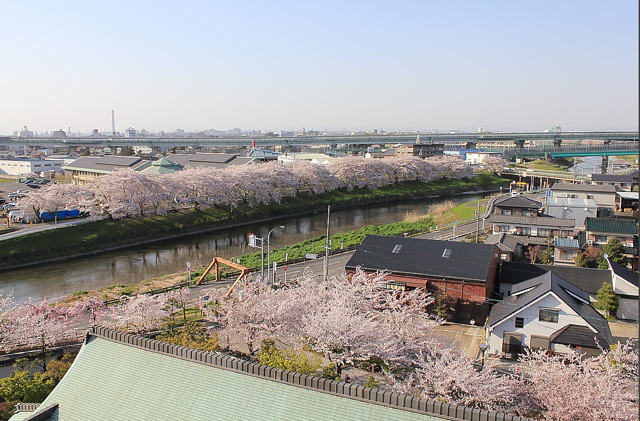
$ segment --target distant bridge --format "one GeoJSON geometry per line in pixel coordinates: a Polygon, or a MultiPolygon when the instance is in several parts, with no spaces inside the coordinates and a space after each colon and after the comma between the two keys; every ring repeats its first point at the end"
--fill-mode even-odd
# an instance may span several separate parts
{"type": "Polygon", "coordinates": [[[182,137],[136,137],[130,138],[114,136],[96,136],[57,138],[45,137],[24,138],[16,137],[0,137],[0,145],[45,146],[92,146],[113,147],[130,145],[139,146],[177,147],[182,146],[250,146],[254,141],[257,147],[264,148],[273,146],[339,144],[368,146],[378,144],[415,143],[419,135],[421,143],[443,143],[447,147],[475,148],[480,144],[487,146],[493,144],[506,148],[513,146],[522,148],[526,141],[551,141],[555,147],[560,147],[562,141],[577,141],[589,139],[602,140],[608,143],[613,141],[638,142],[639,138],[638,132],[621,131],[617,132],[529,132],[495,133],[486,132],[470,133],[423,133],[379,135],[300,136],[286,137],[182,137]]]}
{"type": "Polygon", "coordinates": [[[639,151],[638,141],[631,143],[614,143],[603,145],[589,145],[571,146],[549,147],[515,148],[504,149],[503,152],[505,158],[509,159],[513,157],[542,157],[549,158],[583,156],[601,156],[606,157],[620,155],[637,155],[639,151]]]}

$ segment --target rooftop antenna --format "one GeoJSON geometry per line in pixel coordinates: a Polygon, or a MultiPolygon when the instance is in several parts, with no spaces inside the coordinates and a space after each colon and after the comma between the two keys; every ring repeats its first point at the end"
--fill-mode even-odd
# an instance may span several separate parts
{"type": "Polygon", "coordinates": [[[112,130],[112,135],[115,135],[115,111],[113,110],[111,110],[111,114],[112,130]]]}

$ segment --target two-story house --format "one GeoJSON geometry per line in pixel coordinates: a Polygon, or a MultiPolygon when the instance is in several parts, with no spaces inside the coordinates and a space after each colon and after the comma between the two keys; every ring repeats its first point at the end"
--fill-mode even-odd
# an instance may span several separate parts
{"type": "Polygon", "coordinates": [[[547,214],[557,218],[564,218],[573,219],[575,222],[575,228],[582,230],[585,228],[585,219],[588,217],[597,217],[597,205],[594,199],[584,199],[557,197],[549,197],[547,203],[547,214]]]}
{"type": "Polygon", "coordinates": [[[551,350],[556,353],[566,353],[573,351],[590,355],[600,353],[598,346],[606,347],[614,342],[606,319],[591,306],[589,294],[550,271],[516,285],[509,296],[492,307],[487,321],[486,334],[489,355],[500,355],[515,359],[526,348],[551,350]]]}
{"type": "Polygon", "coordinates": [[[612,211],[615,209],[617,188],[612,185],[573,184],[569,183],[555,183],[550,189],[553,198],[591,199],[593,199],[599,209],[603,208],[612,211]]]}
{"type": "Polygon", "coordinates": [[[533,216],[536,216],[542,207],[542,203],[538,202],[525,196],[515,196],[513,197],[507,197],[499,199],[494,202],[494,206],[493,213],[500,215],[533,216]]]}

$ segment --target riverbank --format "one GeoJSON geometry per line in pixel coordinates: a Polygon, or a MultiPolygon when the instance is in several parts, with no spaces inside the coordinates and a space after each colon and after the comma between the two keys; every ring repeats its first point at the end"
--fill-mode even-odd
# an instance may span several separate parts
{"type": "Polygon", "coordinates": [[[35,233],[18,238],[2,241],[0,249],[0,270],[18,269],[26,266],[72,259],[139,245],[249,224],[285,216],[291,216],[324,210],[329,203],[336,208],[449,195],[467,191],[494,189],[507,182],[492,174],[481,174],[465,180],[441,180],[431,183],[408,182],[389,186],[377,190],[359,189],[352,191],[335,191],[316,196],[304,195],[286,199],[279,203],[255,207],[241,206],[236,209],[214,207],[176,211],[164,216],[117,220],[105,220],[80,226],[70,227],[35,233]]]}
{"type": "MultiPolygon", "coordinates": [[[[445,219],[455,219],[468,208],[474,210],[478,202],[487,202],[486,198],[462,203],[456,207],[444,206],[435,206],[429,207],[427,212],[410,211],[404,214],[402,220],[390,223],[364,226],[358,229],[331,235],[332,245],[332,257],[351,252],[359,245],[367,234],[393,236],[400,236],[406,233],[411,236],[430,231],[435,227],[434,221],[445,219]]],[[[124,295],[135,295],[145,293],[153,293],[164,292],[168,289],[174,289],[176,285],[190,283],[192,286],[205,270],[205,266],[192,268],[190,280],[184,272],[171,273],[166,275],[150,277],[136,283],[117,283],[93,290],[79,290],[57,301],[58,304],[65,306],[73,305],[84,298],[92,298],[102,301],[117,299],[124,295]]],[[[303,257],[309,254],[317,254],[320,259],[324,252],[325,234],[280,248],[271,251],[272,261],[278,261],[280,265],[289,266],[292,270],[296,263],[303,262],[305,268],[311,262],[316,262],[322,260],[307,260],[303,257]]],[[[261,260],[260,252],[254,252],[228,257],[236,262],[238,258],[240,263],[255,272],[260,270],[261,260]]],[[[231,281],[237,276],[237,270],[230,269],[223,266],[220,273],[222,278],[231,281]]],[[[204,285],[214,280],[215,276],[210,273],[205,279],[204,285]]]]}

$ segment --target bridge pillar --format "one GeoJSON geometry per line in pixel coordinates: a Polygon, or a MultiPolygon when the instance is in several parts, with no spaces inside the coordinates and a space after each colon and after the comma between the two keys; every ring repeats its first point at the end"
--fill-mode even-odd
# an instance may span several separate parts
{"type": "Polygon", "coordinates": [[[556,148],[560,148],[561,146],[562,140],[559,138],[554,138],[553,142],[553,146],[556,148]]]}
{"type": "Polygon", "coordinates": [[[525,140],[523,139],[516,139],[518,140],[514,140],[515,147],[518,148],[524,148],[524,146],[525,140]]]}
{"type": "Polygon", "coordinates": [[[608,161],[608,157],[607,155],[603,155],[602,158],[602,167],[601,172],[602,174],[606,174],[607,173],[608,161]]]}

